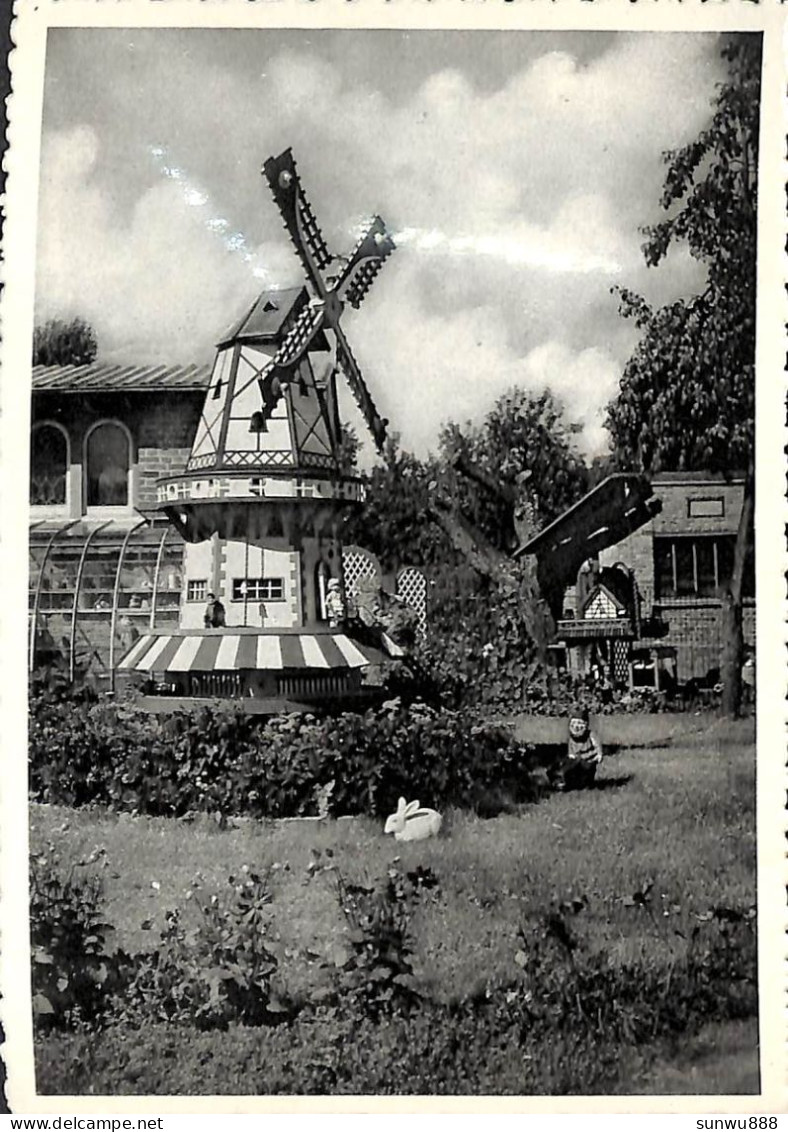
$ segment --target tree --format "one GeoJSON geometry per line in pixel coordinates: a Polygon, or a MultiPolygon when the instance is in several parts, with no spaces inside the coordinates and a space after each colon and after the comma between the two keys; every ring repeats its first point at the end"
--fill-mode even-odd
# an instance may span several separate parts
{"type": "Polygon", "coordinates": [[[443,429],[440,440],[441,455],[445,464],[459,473],[453,485],[462,512],[501,550],[511,552],[531,533],[550,523],[581,497],[588,488],[588,470],[577,448],[576,438],[581,426],[567,422],[563,405],[548,389],[538,394],[516,386],[498,399],[481,424],[460,426],[451,423],[443,429]],[[526,507],[532,512],[527,516],[517,511],[526,507]]]}
{"type": "Polygon", "coordinates": [[[87,365],[93,362],[97,353],[97,341],[93,329],[86,321],[77,317],[68,322],[57,319],[50,319],[42,326],[35,326],[33,341],[33,365],[52,366],[87,365]]]}
{"type": "Polygon", "coordinates": [[[431,484],[438,474],[436,461],[431,457],[424,462],[401,448],[399,435],[394,434],[387,439],[381,458],[366,477],[366,500],[363,510],[349,518],[343,537],[345,543],[358,543],[374,553],[386,571],[394,571],[403,565],[430,567],[455,560],[449,541],[435,520],[430,504],[431,484]]]}
{"type": "Polygon", "coordinates": [[[708,269],[704,292],[653,311],[640,296],[620,291],[622,314],[634,320],[643,335],[624,371],[618,396],[608,408],[607,423],[619,463],[648,471],[698,469],[745,472],[744,498],[735,546],[733,569],[723,591],[723,647],[721,661],[724,713],[737,715],[741,703],[742,603],[745,562],[752,545],[755,490],[754,457],[754,407],[758,133],[761,47],[758,35],[725,36],[721,52],[729,74],[718,90],[709,125],[692,144],[663,155],[667,168],[661,204],[670,215],[654,227],[645,229],[644,255],[650,267],[661,263],[674,242],[686,241],[690,251],[708,269]]]}

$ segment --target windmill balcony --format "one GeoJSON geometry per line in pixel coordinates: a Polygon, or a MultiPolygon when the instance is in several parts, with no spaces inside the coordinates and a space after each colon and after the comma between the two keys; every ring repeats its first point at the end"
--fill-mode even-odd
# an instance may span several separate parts
{"type": "Polygon", "coordinates": [[[157,503],[160,509],[175,506],[180,503],[206,503],[241,500],[245,502],[288,500],[332,500],[355,504],[363,504],[365,492],[363,481],[354,477],[328,478],[312,475],[298,476],[294,469],[280,469],[278,474],[254,472],[247,474],[210,474],[205,471],[189,472],[160,479],[157,483],[157,503]]]}
{"type": "Polygon", "coordinates": [[[626,617],[614,618],[592,618],[584,620],[558,620],[556,628],[556,635],[558,639],[569,643],[593,640],[599,640],[616,638],[633,640],[635,636],[630,618],[626,617]]]}

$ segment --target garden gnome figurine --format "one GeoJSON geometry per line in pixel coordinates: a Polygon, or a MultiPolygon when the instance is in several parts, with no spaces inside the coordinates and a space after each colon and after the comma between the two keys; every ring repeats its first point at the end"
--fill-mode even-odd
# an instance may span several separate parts
{"type": "Polygon", "coordinates": [[[326,603],[326,613],[329,626],[333,628],[337,627],[345,620],[345,604],[342,595],[338,579],[330,579],[327,586],[326,603]]]}
{"type": "Polygon", "coordinates": [[[559,790],[588,787],[593,783],[598,766],[602,758],[602,750],[599,741],[590,729],[588,708],[579,704],[571,710],[569,718],[567,751],[564,757],[553,770],[550,776],[552,785],[559,790]]]}

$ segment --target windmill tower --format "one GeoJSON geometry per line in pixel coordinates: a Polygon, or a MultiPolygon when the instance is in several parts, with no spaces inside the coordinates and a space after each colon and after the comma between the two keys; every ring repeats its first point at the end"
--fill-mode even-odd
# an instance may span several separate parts
{"type": "Polygon", "coordinates": [[[186,541],[179,631],[149,634],[136,643],[120,664],[120,670],[147,673],[160,691],[175,697],[241,696],[249,710],[268,711],[361,695],[361,672],[367,665],[381,660],[392,642],[362,640],[342,623],[343,590],[341,527],[348,509],[362,505],[362,483],[342,468],[336,377],[343,374],[380,450],[388,423],[380,417],[339,323],[346,303],[358,308],[394,245],[377,216],[348,259],[334,259],[329,253],[301,185],[290,149],[264,163],[263,171],[307,277],[300,288],[263,293],[219,344],[198,430],[184,473],[158,481],[158,504],[186,541]]]}

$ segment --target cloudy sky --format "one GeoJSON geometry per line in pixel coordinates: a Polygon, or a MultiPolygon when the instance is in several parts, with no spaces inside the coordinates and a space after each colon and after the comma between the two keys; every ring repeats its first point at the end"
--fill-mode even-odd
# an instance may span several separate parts
{"type": "Polygon", "coordinates": [[[589,453],[606,448],[601,417],[635,341],[633,328],[619,318],[612,285],[629,285],[658,303],[695,290],[702,279],[698,267],[681,248],[657,271],[643,266],[638,227],[659,218],[663,150],[687,143],[705,124],[720,71],[715,35],[506,32],[56,30],[49,33],[43,131],[37,286],[37,318],[80,314],[94,324],[103,360],[206,362],[219,335],[263,288],[299,282],[299,268],[259,170],[265,158],[292,145],[305,188],[332,251],[349,251],[362,219],[378,211],[399,244],[359,312],[346,311],[343,324],[377,402],[407,447],[421,454],[434,445],[442,420],[478,419],[510,385],[553,389],[584,428],[582,443],[589,453]]]}

